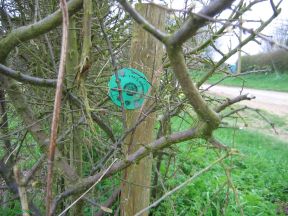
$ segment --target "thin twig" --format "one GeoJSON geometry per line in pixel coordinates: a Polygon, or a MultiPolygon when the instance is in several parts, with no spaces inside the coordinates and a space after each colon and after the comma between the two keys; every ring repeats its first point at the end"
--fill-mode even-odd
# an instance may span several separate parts
{"type": "Polygon", "coordinates": [[[136,213],[135,216],[139,216],[150,209],[158,205],[158,204],[169,196],[176,192],[198,177],[203,174],[210,170],[214,165],[220,162],[232,154],[234,154],[235,153],[231,152],[227,154],[226,154],[219,158],[215,161],[203,169],[197,172],[191,177],[172,190],[166,193],[160,198],[147,207],[136,213]]]}
{"type": "Polygon", "coordinates": [[[266,122],[270,125],[273,130],[274,130],[275,134],[279,134],[278,133],[275,127],[275,124],[268,119],[268,118],[263,115],[259,109],[254,109],[249,107],[249,109],[254,111],[266,122]]]}
{"type": "Polygon", "coordinates": [[[232,115],[236,113],[239,114],[239,112],[244,110],[249,108],[246,106],[245,106],[234,110],[233,110],[226,114],[222,116],[223,119],[232,115]]]}
{"type": "MultiPolygon", "coordinates": [[[[176,143],[200,137],[204,133],[202,132],[207,130],[206,127],[202,128],[198,127],[199,128],[192,128],[188,130],[174,133],[170,135],[163,136],[156,140],[145,146],[140,147],[137,151],[126,156],[124,160],[119,160],[106,174],[103,178],[106,178],[136,163],[150,154],[160,150],[168,147],[176,143]]],[[[82,181],[78,183],[75,183],[72,187],[68,188],[63,192],[59,194],[54,198],[53,205],[53,209],[57,209],[56,208],[59,202],[63,199],[67,197],[85,190],[89,186],[99,179],[103,175],[103,171],[96,174],[82,179],[82,181]]]]}
{"type": "Polygon", "coordinates": [[[166,43],[166,44],[173,45],[181,45],[185,42],[190,38],[196,34],[197,30],[204,26],[207,22],[209,19],[209,21],[216,15],[220,13],[231,6],[234,1],[235,0],[214,0],[216,1],[211,1],[209,4],[196,14],[189,17],[185,23],[175,32],[170,36],[166,43]]]}
{"type": "Polygon", "coordinates": [[[111,40],[109,38],[105,30],[102,17],[101,19],[99,16],[98,18],[100,25],[101,30],[103,34],[103,36],[107,44],[109,53],[110,53],[111,62],[113,67],[114,74],[116,79],[117,88],[118,88],[120,103],[121,103],[122,121],[124,132],[127,128],[127,123],[125,110],[124,106],[123,93],[123,89],[121,88],[121,84],[118,73],[118,69],[117,64],[116,57],[113,51],[112,46],[111,40]]]}
{"type": "Polygon", "coordinates": [[[110,165],[103,173],[101,177],[87,190],[78,198],[64,210],[57,216],[61,216],[64,215],[65,211],[66,212],[73,206],[81,199],[92,189],[100,182],[105,175],[110,169],[113,165],[118,159],[116,158],[110,165]]]}
{"type": "Polygon", "coordinates": [[[129,13],[132,18],[147,31],[160,41],[164,43],[166,42],[167,34],[161,31],[154,26],[150,23],[142,16],[125,0],[117,0],[121,5],[127,13],[129,13]]]}
{"type": "Polygon", "coordinates": [[[262,73],[271,72],[269,69],[263,69],[259,70],[253,70],[244,72],[237,74],[227,74],[227,71],[226,73],[225,71],[226,75],[216,82],[210,85],[206,88],[200,91],[202,93],[206,91],[207,91],[214,86],[218,85],[220,83],[226,79],[230,78],[241,77],[246,75],[262,73]]]}
{"type": "Polygon", "coordinates": [[[120,138],[114,143],[110,149],[111,149],[100,161],[98,164],[91,169],[91,173],[92,175],[96,173],[95,172],[104,166],[104,164],[110,157],[115,151],[116,150],[120,147],[124,139],[138,127],[140,123],[144,121],[150,113],[151,114],[154,110],[155,106],[151,106],[151,108],[147,111],[146,115],[142,115],[130,128],[126,129],[126,130],[120,138]]]}
{"type": "MultiPolygon", "coordinates": [[[[244,27],[240,24],[233,24],[232,22],[222,22],[218,20],[213,18],[214,17],[203,15],[205,14],[198,13],[194,15],[196,15],[203,18],[213,22],[218,22],[224,25],[227,25],[227,23],[230,23],[228,24],[234,27],[237,27],[245,32],[251,33],[250,34],[255,36],[255,35],[262,39],[283,49],[287,51],[288,50],[288,46],[284,45],[285,44],[280,44],[276,41],[275,40],[271,40],[270,38],[259,32],[255,31],[252,29],[244,27]]],[[[277,8],[276,7],[274,4],[272,8],[274,13],[273,13],[272,17],[276,18],[275,17],[279,14],[281,10],[277,8]]],[[[264,0],[260,0],[262,1],[264,0]]],[[[279,7],[279,4],[278,5],[279,7]]]]}
{"type": "Polygon", "coordinates": [[[255,30],[253,30],[253,35],[252,32],[250,36],[249,36],[235,47],[235,48],[228,53],[219,61],[217,63],[213,68],[198,81],[197,86],[198,88],[205,82],[209,79],[209,77],[213,75],[217,68],[221,66],[225,61],[238,51],[238,49],[242,47],[255,38],[256,35],[260,32],[269,24],[273,21],[278,14],[272,16],[265,22],[259,27],[255,30]]]}

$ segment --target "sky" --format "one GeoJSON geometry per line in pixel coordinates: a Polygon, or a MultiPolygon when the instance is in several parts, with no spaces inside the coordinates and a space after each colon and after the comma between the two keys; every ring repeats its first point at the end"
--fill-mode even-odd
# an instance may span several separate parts
{"type": "MultiPolygon", "coordinates": [[[[243,17],[244,21],[245,19],[252,20],[259,20],[264,21],[270,18],[270,17],[273,13],[273,11],[269,2],[270,1],[266,1],[259,3],[254,6],[251,11],[247,12],[247,14],[243,17]]],[[[277,25],[281,24],[283,21],[288,20],[287,13],[288,15],[288,0],[284,0],[281,4],[282,11],[281,12],[279,16],[269,25],[261,32],[267,36],[271,36],[273,33],[273,31],[277,25]]],[[[247,54],[251,55],[263,52],[263,47],[257,43],[252,41],[247,44],[247,45],[243,47],[243,55],[247,54]]],[[[252,23],[244,22],[243,26],[247,28],[252,28],[254,29],[261,25],[259,24],[261,23],[252,23]]],[[[234,36],[228,36],[226,40],[227,42],[227,39],[232,42],[232,47],[233,45],[235,46],[239,43],[237,38],[234,36]]],[[[220,44],[222,44],[221,49],[223,51],[228,51],[227,46],[228,45],[225,41],[225,39],[220,40],[220,44]]],[[[231,63],[235,63],[237,60],[237,55],[234,55],[226,62],[231,63]]],[[[243,39],[244,39],[251,34],[247,33],[243,35],[243,39]]],[[[276,1],[274,0],[275,4],[276,4],[280,1],[278,0],[276,1]]],[[[262,40],[257,40],[260,41],[262,40]]]]}
{"type": "MultiPolygon", "coordinates": [[[[269,0],[265,0],[262,2],[258,3],[252,7],[252,10],[245,13],[246,14],[243,18],[243,20],[253,20],[264,21],[268,19],[273,13],[269,0]]],[[[281,24],[283,20],[288,20],[288,0],[283,0],[281,4],[282,11],[280,15],[268,26],[264,29],[263,33],[268,36],[271,35],[275,26],[281,24]]],[[[222,52],[228,52],[229,46],[235,47],[239,42],[237,37],[230,34],[223,37],[216,42],[222,52]]],[[[253,55],[259,53],[263,51],[263,47],[257,43],[252,41],[247,44],[247,45],[243,47],[243,55],[248,55],[246,54],[253,55]]],[[[168,6],[174,9],[184,9],[184,0],[163,0],[168,3],[168,6]]],[[[243,25],[244,27],[256,29],[259,25],[259,22],[244,22],[243,25]]],[[[234,55],[227,60],[227,63],[232,64],[237,61],[237,55],[234,55]]],[[[217,61],[222,57],[214,54],[213,59],[217,61]]],[[[199,11],[202,7],[198,7],[196,3],[195,12],[199,11]]],[[[247,34],[243,34],[243,39],[249,35],[249,33],[245,33],[247,34]]],[[[223,17],[230,13],[227,11],[228,13],[223,12],[223,17]]],[[[274,0],[274,3],[276,4],[281,0],[274,0]]],[[[254,0],[246,0],[247,3],[254,0]]],[[[156,3],[160,1],[154,1],[156,3]]],[[[189,2],[193,2],[192,0],[189,2]]]]}

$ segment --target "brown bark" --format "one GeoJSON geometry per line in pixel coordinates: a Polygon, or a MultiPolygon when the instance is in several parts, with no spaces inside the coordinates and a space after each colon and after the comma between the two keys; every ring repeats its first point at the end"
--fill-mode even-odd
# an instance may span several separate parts
{"type": "MultiPolygon", "coordinates": [[[[124,178],[121,191],[121,216],[131,216],[149,205],[152,163],[152,155],[143,159],[138,163],[132,165],[124,171],[124,178]]],[[[163,52],[163,46],[161,42],[157,41],[154,37],[144,30],[137,24],[134,25],[132,40],[130,65],[135,68],[141,71],[145,74],[152,85],[152,89],[149,95],[153,95],[157,86],[157,77],[161,71],[161,67],[163,52]]],[[[139,149],[143,145],[150,143],[153,139],[153,132],[155,121],[155,114],[150,114],[135,130],[125,141],[124,146],[124,153],[127,155],[132,153],[139,149]]],[[[165,11],[164,9],[153,4],[138,4],[136,7],[140,14],[146,18],[151,24],[160,29],[164,29],[165,15],[165,11]]],[[[127,127],[129,128],[135,124],[135,123],[146,109],[151,105],[152,101],[146,100],[143,107],[137,110],[126,112],[127,118],[127,127]]]]}
{"type": "Polygon", "coordinates": [[[65,0],[60,0],[60,6],[62,10],[63,20],[62,32],[61,53],[58,73],[56,90],[54,104],[53,114],[51,126],[50,139],[48,155],[48,168],[47,172],[46,203],[46,215],[51,216],[52,214],[50,211],[52,198],[53,172],[54,162],[56,154],[57,139],[59,123],[60,117],[62,97],[62,92],[64,79],[66,59],[67,58],[68,42],[68,31],[69,23],[68,8],[65,0]]]}

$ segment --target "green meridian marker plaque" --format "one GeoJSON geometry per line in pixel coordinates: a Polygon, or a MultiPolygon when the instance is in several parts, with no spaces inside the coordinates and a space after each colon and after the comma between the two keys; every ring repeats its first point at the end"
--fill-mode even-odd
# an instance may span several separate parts
{"type": "MultiPolygon", "coordinates": [[[[150,84],[147,79],[145,75],[141,72],[133,68],[123,68],[117,71],[117,72],[120,83],[120,86],[122,90],[122,96],[123,100],[124,108],[130,110],[137,109],[141,107],[144,101],[146,95],[150,87],[150,84]]],[[[115,73],[111,78],[108,85],[109,85],[109,96],[114,104],[115,104],[120,107],[121,107],[121,102],[117,83],[115,73]]]]}

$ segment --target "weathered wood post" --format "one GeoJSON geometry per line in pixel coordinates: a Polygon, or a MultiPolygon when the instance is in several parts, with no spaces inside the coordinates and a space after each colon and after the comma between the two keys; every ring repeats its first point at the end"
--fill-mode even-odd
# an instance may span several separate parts
{"type": "MultiPolygon", "coordinates": [[[[131,216],[149,205],[150,197],[152,162],[152,156],[150,156],[131,166],[124,171],[121,193],[121,216],[131,216]]],[[[158,79],[162,69],[162,59],[164,52],[163,44],[144,30],[136,22],[133,27],[133,31],[130,54],[130,66],[137,69],[145,74],[148,79],[153,86],[149,96],[152,96],[157,88],[158,79]]],[[[133,152],[143,145],[147,144],[153,140],[154,136],[155,114],[150,114],[125,141],[123,149],[124,153],[128,154],[133,152]]],[[[166,10],[165,9],[154,4],[136,4],[136,10],[153,25],[159,29],[164,30],[166,10]]],[[[145,111],[151,105],[152,101],[150,100],[145,100],[143,108],[126,112],[127,120],[127,127],[130,128],[138,120],[140,115],[142,115],[141,111],[145,111]]],[[[142,215],[149,215],[147,213],[142,215]]]]}

